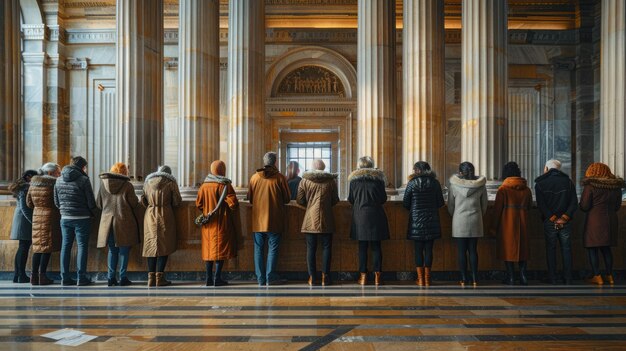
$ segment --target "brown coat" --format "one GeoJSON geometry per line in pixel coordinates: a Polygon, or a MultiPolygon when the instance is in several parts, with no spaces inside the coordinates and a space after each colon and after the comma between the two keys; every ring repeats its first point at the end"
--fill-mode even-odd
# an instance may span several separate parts
{"type": "Polygon", "coordinates": [[[60,223],[61,216],[59,210],[54,203],[54,186],[57,178],[47,175],[33,177],[31,181],[29,190],[27,194],[26,200],[28,208],[33,208],[32,235],[32,253],[50,253],[60,251],[62,238],[60,223]]]}
{"type": "Polygon", "coordinates": [[[251,228],[252,232],[263,232],[282,233],[284,229],[284,224],[286,213],[285,204],[289,203],[291,199],[290,191],[285,176],[280,173],[275,166],[267,166],[258,170],[251,178],[247,197],[252,206],[252,219],[251,228]]]}
{"type": "Polygon", "coordinates": [[[532,191],[528,188],[526,179],[518,177],[507,177],[497,192],[494,207],[494,219],[492,228],[492,232],[497,230],[498,236],[498,259],[505,261],[514,262],[527,261],[529,256],[528,214],[532,204],[532,191]]]}
{"type": "Polygon", "coordinates": [[[149,257],[166,256],[176,251],[177,244],[175,214],[173,208],[180,206],[182,199],[175,179],[172,175],[162,172],[156,172],[147,176],[144,185],[144,194],[141,199],[142,204],[147,207],[144,218],[144,234],[143,257],[149,257]]]}
{"type": "Polygon", "coordinates": [[[132,184],[130,182],[130,178],[119,174],[109,173],[104,173],[99,176],[102,181],[102,185],[99,190],[96,202],[97,207],[102,210],[98,235],[97,247],[102,248],[107,246],[108,234],[113,233],[116,247],[125,247],[135,245],[139,243],[139,239],[140,217],[138,211],[139,203],[132,184]]]}
{"type": "Polygon", "coordinates": [[[333,233],[335,230],[334,217],[332,207],[339,202],[337,183],[336,182],[337,175],[328,173],[321,171],[310,171],[304,173],[301,181],[299,185],[296,199],[298,204],[306,207],[304,218],[301,230],[304,233],[333,233]]]}
{"type": "Polygon", "coordinates": [[[229,179],[221,176],[209,175],[205,180],[199,190],[196,202],[196,206],[205,216],[215,209],[223,191],[226,188],[227,193],[220,207],[213,215],[207,224],[203,225],[201,229],[202,235],[202,259],[205,261],[213,261],[230,259],[236,257],[236,234],[234,222],[235,218],[233,211],[237,209],[239,204],[234,190],[229,179]]]}
{"type": "Polygon", "coordinates": [[[584,186],[579,206],[586,215],[583,234],[583,243],[585,248],[611,246],[616,245],[617,241],[618,223],[617,212],[620,208],[622,203],[622,196],[621,189],[624,185],[623,179],[619,178],[615,179],[603,178],[586,178],[582,181],[584,186]]]}

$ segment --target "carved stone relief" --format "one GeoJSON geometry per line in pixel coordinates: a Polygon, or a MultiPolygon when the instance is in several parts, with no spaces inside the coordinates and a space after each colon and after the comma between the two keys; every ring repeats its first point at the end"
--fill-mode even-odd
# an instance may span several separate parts
{"type": "Polygon", "coordinates": [[[306,95],[319,95],[345,97],[345,89],[340,79],[332,72],[322,67],[310,65],[298,68],[288,74],[281,82],[277,91],[277,96],[306,95]]]}

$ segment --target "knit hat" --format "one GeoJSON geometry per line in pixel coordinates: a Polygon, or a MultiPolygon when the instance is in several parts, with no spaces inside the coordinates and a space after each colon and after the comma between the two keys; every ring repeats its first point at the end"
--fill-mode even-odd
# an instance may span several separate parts
{"type": "Polygon", "coordinates": [[[213,161],[210,167],[211,174],[215,175],[224,176],[225,176],[226,167],[224,162],[220,160],[215,160],[217,161],[213,161]]]}
{"type": "Polygon", "coordinates": [[[115,163],[110,169],[110,172],[113,173],[124,175],[128,175],[128,168],[126,164],[121,162],[117,162],[119,163],[115,163]]]}
{"type": "Polygon", "coordinates": [[[587,169],[585,173],[585,177],[588,178],[605,178],[614,179],[615,177],[612,173],[608,165],[601,163],[597,162],[599,163],[592,163],[587,169]]]}

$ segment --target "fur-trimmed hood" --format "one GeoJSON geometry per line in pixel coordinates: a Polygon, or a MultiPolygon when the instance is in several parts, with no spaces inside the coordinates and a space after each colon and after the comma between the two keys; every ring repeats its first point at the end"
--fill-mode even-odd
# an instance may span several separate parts
{"type": "Polygon", "coordinates": [[[263,178],[268,179],[266,178],[271,178],[277,174],[278,173],[280,173],[276,167],[272,165],[267,165],[262,168],[258,169],[257,170],[257,174],[263,178]]]}
{"type": "Polygon", "coordinates": [[[204,183],[215,183],[226,184],[231,184],[231,180],[230,179],[223,176],[210,174],[205,178],[204,183]]]}
{"type": "Polygon", "coordinates": [[[419,174],[420,175],[418,175],[414,173],[410,174],[407,178],[409,182],[410,181],[417,177],[431,177],[436,179],[437,177],[436,172],[430,170],[419,174]]]}
{"type": "Polygon", "coordinates": [[[609,189],[621,189],[626,187],[626,184],[624,183],[624,179],[620,178],[608,178],[592,177],[584,178],[581,182],[583,186],[590,185],[596,188],[609,189]]]}
{"type": "Polygon", "coordinates": [[[456,188],[467,197],[481,190],[485,187],[486,183],[486,179],[483,175],[474,180],[460,178],[458,175],[453,175],[450,179],[450,184],[456,188]]]}
{"type": "Polygon", "coordinates": [[[99,176],[102,181],[103,186],[105,190],[112,194],[117,194],[123,188],[124,184],[130,181],[130,178],[121,174],[115,173],[106,172],[99,175],[99,176]]]}
{"type": "Polygon", "coordinates": [[[303,179],[306,179],[316,183],[323,183],[328,181],[335,180],[338,176],[337,174],[331,173],[326,172],[318,170],[313,170],[309,171],[306,171],[302,176],[303,179]]]}
{"type": "Polygon", "coordinates": [[[504,181],[501,186],[503,187],[510,188],[517,190],[523,190],[529,187],[527,185],[527,180],[521,177],[509,177],[504,180],[504,181]]]}
{"type": "Polygon", "coordinates": [[[54,186],[56,182],[57,178],[49,175],[39,175],[33,177],[30,184],[31,186],[50,187],[54,187],[54,186]]]}
{"type": "Polygon", "coordinates": [[[27,191],[30,185],[31,184],[27,182],[23,179],[21,178],[9,185],[8,190],[12,193],[14,197],[18,197],[18,194],[22,191],[27,191]]]}
{"type": "Polygon", "coordinates": [[[385,184],[387,183],[386,178],[383,172],[376,168],[362,168],[354,171],[349,175],[348,180],[349,182],[357,180],[366,180],[379,181],[385,184]]]}
{"type": "Polygon", "coordinates": [[[162,179],[162,183],[164,181],[171,181],[175,183],[177,182],[175,177],[172,175],[168,173],[164,172],[156,172],[149,174],[145,179],[144,183],[146,183],[154,178],[156,178],[160,177],[162,179]]]}

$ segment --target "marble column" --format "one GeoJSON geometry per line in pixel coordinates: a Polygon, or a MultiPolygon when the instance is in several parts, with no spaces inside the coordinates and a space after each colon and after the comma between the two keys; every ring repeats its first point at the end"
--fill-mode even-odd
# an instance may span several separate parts
{"type": "Polygon", "coordinates": [[[20,140],[21,136],[20,81],[20,14],[19,0],[5,0],[0,5],[0,183],[8,183],[19,177],[21,170],[21,153],[20,140]]]}
{"type": "Polygon", "coordinates": [[[386,173],[387,181],[386,187],[393,188],[397,187],[395,162],[396,154],[396,117],[396,111],[395,66],[396,62],[395,49],[395,0],[372,1],[366,0],[358,0],[357,74],[357,157],[370,156],[374,159],[376,166],[386,173]]]}
{"type": "Polygon", "coordinates": [[[227,69],[228,85],[227,96],[229,120],[229,126],[227,174],[232,180],[235,188],[242,189],[247,187],[249,179],[262,162],[265,132],[263,126],[265,110],[264,104],[265,98],[264,90],[265,72],[265,1],[229,1],[228,65],[227,69]]]}
{"type": "Polygon", "coordinates": [[[625,177],[625,170],[626,106],[626,0],[603,0],[601,4],[601,64],[600,119],[601,132],[600,136],[601,150],[601,160],[610,166],[615,175],[625,177]]]}
{"type": "Polygon", "coordinates": [[[116,98],[117,102],[117,126],[115,152],[119,162],[128,163],[130,177],[136,181],[141,181],[149,174],[155,171],[163,159],[163,9],[163,0],[139,0],[133,1],[117,0],[116,8],[117,22],[116,98]]]}
{"type": "Polygon", "coordinates": [[[445,66],[445,55],[444,10],[443,2],[439,0],[405,0],[403,4],[403,83],[403,119],[402,184],[406,184],[407,180],[406,176],[412,172],[413,164],[420,160],[429,162],[433,170],[442,175],[445,167],[445,138],[444,134],[445,98],[444,70],[445,66]]]}
{"type": "Polygon", "coordinates": [[[507,102],[507,2],[500,0],[465,0],[462,4],[462,126],[462,160],[471,162],[475,165],[477,174],[486,176],[488,180],[500,179],[501,170],[506,161],[507,153],[507,128],[506,124],[507,102]]]}
{"type": "Polygon", "coordinates": [[[187,189],[194,197],[197,192],[197,187],[210,171],[210,163],[219,157],[219,0],[181,0],[179,7],[179,117],[178,172],[179,184],[184,194],[187,189]]]}

